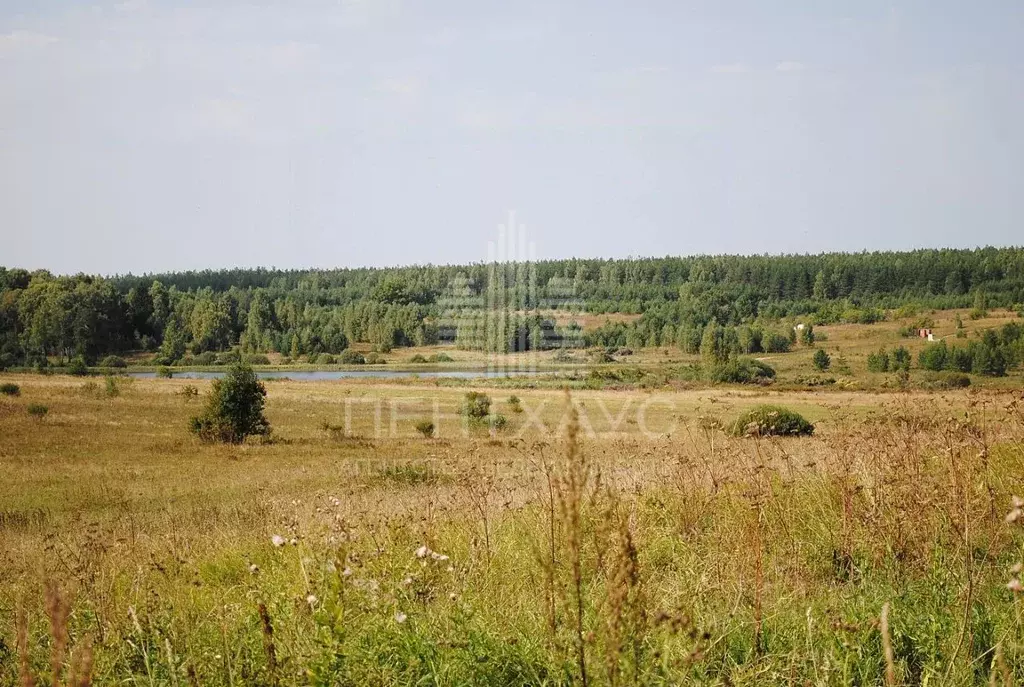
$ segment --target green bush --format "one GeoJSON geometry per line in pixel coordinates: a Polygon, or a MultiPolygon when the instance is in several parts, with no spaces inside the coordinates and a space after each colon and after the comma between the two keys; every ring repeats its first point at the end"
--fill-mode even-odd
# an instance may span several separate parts
{"type": "Polygon", "coordinates": [[[205,351],[194,356],[192,360],[192,364],[200,366],[214,366],[217,362],[217,354],[212,351],[205,351]]]}
{"type": "Polygon", "coordinates": [[[250,354],[245,357],[244,362],[248,365],[269,365],[270,361],[268,357],[264,354],[250,354]]]}
{"type": "Polygon", "coordinates": [[[521,404],[521,400],[517,396],[513,395],[507,399],[506,403],[511,411],[511,412],[516,413],[522,413],[523,409],[521,404]]]}
{"type": "Polygon", "coordinates": [[[371,365],[379,365],[386,364],[386,360],[383,356],[376,352],[370,352],[365,357],[365,363],[371,365]]]}
{"type": "Polygon", "coordinates": [[[167,378],[169,379],[173,377],[173,372],[170,367],[164,366],[160,366],[157,371],[157,377],[162,378],[167,378]]]}
{"type": "Polygon", "coordinates": [[[113,376],[107,375],[105,378],[104,394],[109,398],[118,397],[121,393],[121,389],[117,379],[113,376]]]}
{"type": "Polygon", "coordinates": [[[41,421],[49,412],[48,406],[38,403],[32,403],[27,406],[27,411],[29,415],[41,421]]]}
{"type": "Polygon", "coordinates": [[[771,353],[784,353],[790,351],[792,343],[786,335],[776,332],[767,335],[763,341],[763,345],[766,352],[771,353]]]}
{"type": "Polygon", "coordinates": [[[708,373],[709,380],[716,383],[751,384],[770,384],[776,375],[775,369],[763,362],[755,359],[742,358],[731,360],[722,364],[713,366],[708,373]]]}
{"type": "Polygon", "coordinates": [[[741,414],[729,429],[734,436],[754,435],[794,436],[814,434],[814,426],[799,414],[783,407],[772,405],[760,405],[741,414]]]}
{"type": "Polygon", "coordinates": [[[267,435],[270,431],[270,425],[263,413],[266,394],[265,386],[257,377],[252,368],[240,363],[232,367],[225,377],[214,381],[203,413],[191,419],[189,428],[204,441],[218,441],[228,443],[241,443],[249,435],[267,435]]]}
{"type": "Polygon", "coordinates": [[[488,425],[491,429],[496,431],[504,429],[507,426],[508,422],[506,417],[500,414],[487,415],[486,420],[488,425]]]}
{"type": "Polygon", "coordinates": [[[432,354],[426,361],[433,363],[454,362],[454,358],[442,352],[443,353],[432,354]]]}
{"type": "Polygon", "coordinates": [[[418,432],[425,437],[433,437],[435,430],[435,426],[433,422],[428,420],[422,420],[416,423],[415,427],[418,432]]]}
{"type": "Polygon", "coordinates": [[[319,364],[324,365],[332,365],[336,364],[336,359],[334,355],[327,353],[321,354],[318,360],[319,364]]]}
{"type": "Polygon", "coordinates": [[[307,355],[307,364],[315,364],[318,362],[320,355],[318,352],[314,351],[307,355]]]}
{"type": "Polygon", "coordinates": [[[928,373],[925,377],[922,383],[923,388],[939,390],[968,388],[971,384],[971,380],[968,375],[960,372],[938,372],[936,373],[928,373]]]}
{"type": "Polygon", "coordinates": [[[109,368],[123,368],[127,367],[127,362],[122,357],[115,355],[109,355],[100,362],[100,367],[109,368]]]}
{"type": "Polygon", "coordinates": [[[820,371],[827,371],[831,366],[831,357],[822,349],[817,349],[813,357],[813,363],[815,368],[820,371]]]}
{"type": "Polygon", "coordinates": [[[235,350],[230,351],[227,351],[217,354],[215,364],[220,365],[232,365],[241,362],[241,356],[239,352],[235,350]]]}
{"type": "Polygon", "coordinates": [[[366,363],[365,357],[357,351],[347,349],[340,354],[339,359],[339,363],[346,365],[361,365],[366,363]]]}
{"type": "Polygon", "coordinates": [[[198,397],[199,393],[198,388],[193,385],[185,385],[178,393],[188,402],[198,397]]]}
{"type": "Polygon", "coordinates": [[[18,384],[8,382],[6,383],[0,384],[0,394],[11,396],[19,396],[21,392],[18,384]]]}
{"type": "Polygon", "coordinates": [[[870,372],[888,372],[890,368],[890,360],[889,355],[883,347],[876,353],[872,353],[867,356],[867,367],[870,372]]]}
{"type": "Polygon", "coordinates": [[[892,360],[892,370],[900,370],[909,371],[911,366],[912,357],[910,352],[906,347],[900,346],[893,349],[891,358],[892,360]]]}
{"type": "Polygon", "coordinates": [[[409,359],[409,363],[428,363],[427,359],[421,354],[416,354],[409,359]]]}
{"type": "Polygon", "coordinates": [[[460,413],[473,420],[481,421],[490,414],[491,400],[487,394],[481,392],[471,391],[465,394],[463,402],[460,408],[460,413]]]}
{"type": "Polygon", "coordinates": [[[85,376],[89,372],[87,364],[82,356],[77,356],[69,362],[67,369],[67,373],[76,376],[85,376]]]}

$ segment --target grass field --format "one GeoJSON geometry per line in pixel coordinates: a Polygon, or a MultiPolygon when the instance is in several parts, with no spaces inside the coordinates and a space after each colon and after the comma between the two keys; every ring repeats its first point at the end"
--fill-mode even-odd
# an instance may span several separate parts
{"type": "Polygon", "coordinates": [[[195,382],[173,379],[100,383],[62,376],[0,375],[0,381],[20,384],[20,395],[0,398],[0,683],[17,683],[22,659],[42,682],[90,656],[94,684],[186,685],[481,684],[1019,684],[1024,678],[1024,621],[1020,597],[1007,587],[1024,552],[1022,526],[1005,521],[1013,494],[1024,494],[1024,421],[1015,394],[996,390],[949,394],[746,390],[576,391],[572,411],[557,389],[516,390],[522,413],[507,403],[511,390],[480,386],[510,423],[498,432],[466,424],[457,411],[465,389],[419,384],[275,381],[267,384],[272,440],[239,445],[201,445],[185,428],[201,402],[180,393],[195,382]],[[734,438],[720,429],[745,409],[766,401],[798,410],[818,425],[813,438],[734,438]],[[437,437],[423,438],[414,427],[423,418],[435,421],[437,437]],[[31,403],[49,407],[44,418],[29,415],[31,403]]]}

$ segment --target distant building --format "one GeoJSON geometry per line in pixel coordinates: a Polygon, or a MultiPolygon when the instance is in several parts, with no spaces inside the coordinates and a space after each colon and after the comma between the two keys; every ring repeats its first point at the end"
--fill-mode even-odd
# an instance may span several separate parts
{"type": "Polygon", "coordinates": [[[917,331],[919,337],[927,339],[931,341],[933,340],[933,334],[931,329],[926,329],[922,328],[917,331]]]}
{"type": "Polygon", "coordinates": [[[793,328],[797,331],[801,331],[805,329],[805,325],[803,323],[799,323],[793,328]]]}

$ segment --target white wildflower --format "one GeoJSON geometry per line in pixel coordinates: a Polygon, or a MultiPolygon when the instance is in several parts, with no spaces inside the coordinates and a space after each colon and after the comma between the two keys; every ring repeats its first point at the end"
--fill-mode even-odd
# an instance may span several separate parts
{"type": "Polygon", "coordinates": [[[286,541],[282,536],[276,534],[271,537],[271,542],[274,546],[279,548],[285,545],[286,541]]]}
{"type": "Polygon", "coordinates": [[[407,615],[401,611],[397,611],[394,616],[395,621],[400,624],[405,622],[407,619],[407,615]]]}

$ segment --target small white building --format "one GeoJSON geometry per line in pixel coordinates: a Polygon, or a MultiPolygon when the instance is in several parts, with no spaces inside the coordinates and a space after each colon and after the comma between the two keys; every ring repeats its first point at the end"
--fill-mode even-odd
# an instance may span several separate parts
{"type": "Polygon", "coordinates": [[[797,331],[801,331],[805,329],[805,325],[803,323],[799,323],[793,328],[797,331]]]}

